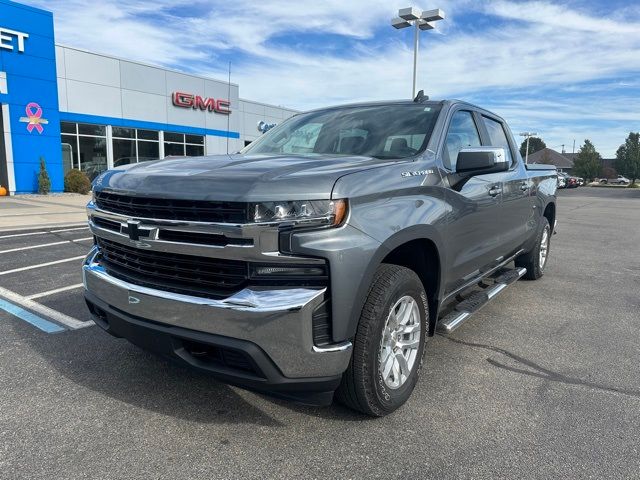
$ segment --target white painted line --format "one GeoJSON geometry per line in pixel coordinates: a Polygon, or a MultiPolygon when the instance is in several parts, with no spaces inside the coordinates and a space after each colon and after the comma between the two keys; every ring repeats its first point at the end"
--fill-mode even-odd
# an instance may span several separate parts
{"type": "Polygon", "coordinates": [[[32,245],[34,246],[21,247],[5,250],[0,251],[0,254],[27,250],[46,247],[51,246],[59,245],[67,243],[72,243],[93,240],[93,237],[87,237],[85,238],[69,240],[66,240],[44,244],[32,245]]]}
{"type": "Polygon", "coordinates": [[[0,239],[9,238],[19,237],[23,236],[40,235],[48,234],[49,232],[47,231],[43,231],[45,232],[37,232],[27,233],[13,234],[1,236],[0,235],[0,239]]]}
{"type": "Polygon", "coordinates": [[[46,224],[38,226],[27,227],[23,228],[3,228],[0,232],[4,231],[27,232],[35,230],[41,230],[45,229],[47,231],[41,232],[35,232],[32,234],[38,234],[49,233],[49,229],[66,229],[64,230],[54,230],[57,231],[69,231],[76,228],[81,229],[89,228],[86,226],[86,222],[82,223],[73,223],[60,225],[52,224],[46,224]]]}
{"type": "Polygon", "coordinates": [[[76,289],[84,286],[81,282],[80,284],[77,284],[59,288],[27,296],[26,299],[32,300],[38,298],[40,298],[58,293],[76,289]]]}
{"type": "MultiPolygon", "coordinates": [[[[85,230],[89,229],[88,225],[87,227],[81,227],[61,229],[54,230],[50,230],[38,232],[23,233],[4,235],[0,236],[0,239],[36,235],[43,235],[52,233],[65,232],[81,230],[85,230]]],[[[36,228],[42,228],[41,226],[36,228]]]]}
{"type": "Polygon", "coordinates": [[[94,322],[90,321],[84,322],[72,317],[35,302],[16,293],[0,287],[0,296],[27,309],[40,314],[52,320],[68,327],[74,330],[94,325],[94,322]]]}
{"type": "Polygon", "coordinates": [[[82,256],[73,257],[35,265],[24,267],[14,269],[0,272],[0,276],[23,271],[44,267],[57,264],[73,261],[85,258],[86,255],[80,255],[82,256]]]}
{"type": "Polygon", "coordinates": [[[70,242],[66,240],[64,241],[55,242],[44,244],[40,244],[31,246],[15,248],[11,249],[5,250],[0,251],[0,254],[27,250],[32,249],[40,248],[68,243],[70,243],[70,242]]]}
{"type": "Polygon", "coordinates": [[[47,233],[69,232],[67,231],[85,230],[90,228],[87,226],[84,227],[70,228],[63,229],[51,230],[47,233]]]}

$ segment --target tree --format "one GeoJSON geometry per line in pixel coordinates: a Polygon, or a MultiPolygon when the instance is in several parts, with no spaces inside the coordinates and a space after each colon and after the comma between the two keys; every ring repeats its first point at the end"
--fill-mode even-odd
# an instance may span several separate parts
{"type": "Polygon", "coordinates": [[[632,180],[632,184],[634,184],[636,179],[640,179],[640,133],[636,133],[630,132],[624,144],[619,147],[616,154],[616,169],[618,173],[627,177],[632,180]]]}
{"type": "Polygon", "coordinates": [[[596,150],[594,146],[590,140],[586,139],[584,143],[580,148],[574,162],[572,172],[576,174],[577,176],[582,177],[588,180],[593,180],[599,175],[602,167],[601,155],[596,150]]]}
{"type": "Polygon", "coordinates": [[[38,194],[46,195],[50,192],[51,186],[50,178],[46,169],[45,161],[43,157],[40,158],[40,170],[38,178],[38,194]]]}
{"type": "MultiPolygon", "coordinates": [[[[529,155],[536,152],[546,148],[545,142],[541,139],[537,137],[529,137],[529,155]]],[[[526,150],[527,140],[525,139],[522,143],[520,147],[520,152],[523,159],[526,155],[526,150]]]]}

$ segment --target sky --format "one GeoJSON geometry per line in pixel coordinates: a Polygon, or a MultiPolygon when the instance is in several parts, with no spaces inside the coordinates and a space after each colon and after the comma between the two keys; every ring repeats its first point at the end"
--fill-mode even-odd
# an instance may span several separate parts
{"type": "MultiPolygon", "coordinates": [[[[412,6],[403,0],[263,0],[259,2],[244,0],[22,0],[28,4],[54,11],[56,43],[225,80],[230,61],[232,82],[240,84],[240,97],[301,110],[350,102],[411,97],[413,32],[409,29],[396,30],[389,25],[399,8],[412,6]]],[[[475,103],[504,117],[516,135],[523,131],[535,131],[553,149],[577,150],[587,137],[605,158],[612,158],[630,131],[640,131],[640,0],[509,1],[505,0],[422,0],[412,5],[424,9],[442,8],[447,16],[434,30],[422,32],[419,53],[418,86],[433,99],[456,98],[475,103]]]]}

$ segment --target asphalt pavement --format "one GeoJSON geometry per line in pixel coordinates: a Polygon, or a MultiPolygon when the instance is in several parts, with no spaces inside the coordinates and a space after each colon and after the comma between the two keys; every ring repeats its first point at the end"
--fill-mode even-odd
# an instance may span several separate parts
{"type": "Polygon", "coordinates": [[[178,367],[100,331],[91,321],[82,299],[80,262],[92,243],[88,229],[83,226],[0,233],[0,334],[0,475],[1,479],[72,478],[257,478],[640,478],[640,190],[584,188],[559,192],[558,234],[552,237],[551,255],[545,276],[536,282],[521,280],[478,313],[451,336],[430,339],[420,380],[409,402],[394,414],[380,419],[367,418],[336,404],[327,408],[304,407],[216,382],[208,376],[178,367]]]}

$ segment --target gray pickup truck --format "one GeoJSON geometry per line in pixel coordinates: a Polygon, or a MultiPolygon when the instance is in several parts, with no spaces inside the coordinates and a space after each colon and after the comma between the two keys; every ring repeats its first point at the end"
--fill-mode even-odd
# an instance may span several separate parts
{"type": "Polygon", "coordinates": [[[237,154],[147,162],[110,170],[96,178],[87,216],[96,243],[83,264],[86,303],[98,325],[111,334],[208,373],[225,382],[313,405],[327,405],[335,398],[366,415],[383,416],[405,403],[417,382],[427,341],[437,330],[447,335],[519,277],[536,279],[543,275],[555,222],[557,177],[554,166],[525,166],[506,122],[490,112],[461,101],[432,101],[420,96],[417,100],[349,105],[312,111],[289,118],[237,154]]]}

